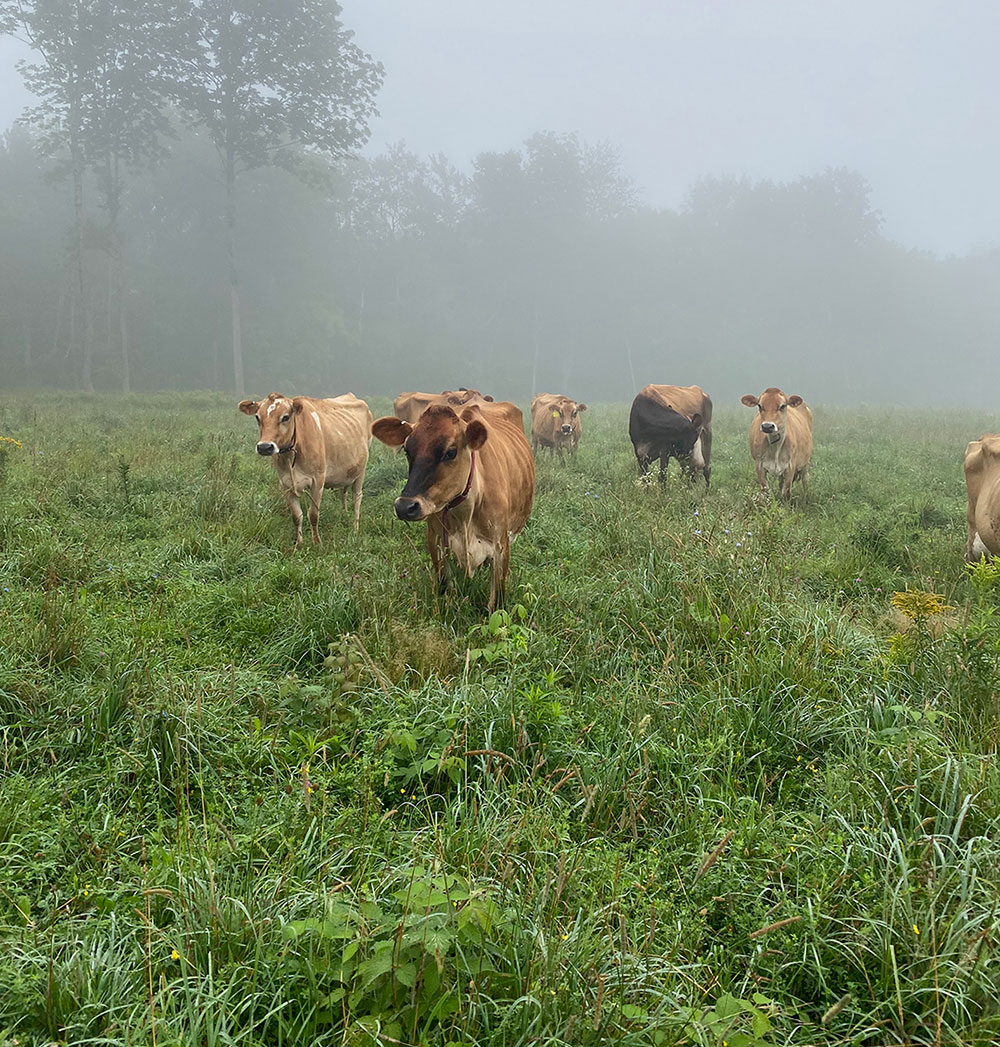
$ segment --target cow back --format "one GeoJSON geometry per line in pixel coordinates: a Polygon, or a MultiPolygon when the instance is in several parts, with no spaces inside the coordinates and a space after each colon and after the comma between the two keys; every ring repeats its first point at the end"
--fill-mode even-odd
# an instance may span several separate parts
{"type": "Polygon", "coordinates": [[[649,384],[640,391],[639,395],[648,399],[652,402],[673,410],[689,419],[697,414],[701,415],[701,428],[710,429],[712,410],[712,401],[702,389],[695,385],[684,387],[671,385],[649,384]]]}
{"type": "Polygon", "coordinates": [[[481,498],[474,511],[474,525],[477,530],[492,531],[498,528],[489,526],[492,522],[510,534],[520,533],[529,518],[533,502],[535,478],[534,459],[524,430],[522,413],[514,404],[502,401],[473,404],[463,409],[462,418],[477,417],[487,428],[487,439],[476,455],[476,468],[480,475],[481,498]]]}
{"type": "Polygon", "coordinates": [[[328,484],[347,484],[363,471],[367,463],[372,415],[367,403],[351,393],[332,398],[316,399],[304,397],[295,398],[303,404],[296,426],[296,458],[297,468],[323,470],[328,484]]]}

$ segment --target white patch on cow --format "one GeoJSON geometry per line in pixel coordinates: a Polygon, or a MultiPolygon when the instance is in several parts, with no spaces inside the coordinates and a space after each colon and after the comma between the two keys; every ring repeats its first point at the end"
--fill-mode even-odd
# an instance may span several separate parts
{"type": "Polygon", "coordinates": [[[267,411],[268,417],[279,405],[280,401],[274,401],[268,406],[267,411]]]}
{"type": "Polygon", "coordinates": [[[704,469],[705,463],[702,445],[702,439],[700,434],[692,450],[692,459],[694,467],[704,469]]]}
{"type": "Polygon", "coordinates": [[[318,429],[322,432],[322,428],[319,416],[316,411],[311,411],[310,413],[316,424],[318,429]]]}
{"type": "Polygon", "coordinates": [[[991,554],[983,542],[978,533],[976,533],[973,542],[971,550],[971,556],[975,559],[989,558],[991,554]]]}
{"type": "Polygon", "coordinates": [[[782,434],[781,438],[775,442],[768,441],[765,445],[764,450],[760,463],[765,472],[780,476],[784,474],[790,467],[790,453],[788,444],[782,434]]]}
{"type": "Polygon", "coordinates": [[[492,542],[476,535],[467,535],[460,530],[450,534],[450,546],[456,561],[465,572],[470,577],[481,564],[494,556],[494,547],[492,542]]]}

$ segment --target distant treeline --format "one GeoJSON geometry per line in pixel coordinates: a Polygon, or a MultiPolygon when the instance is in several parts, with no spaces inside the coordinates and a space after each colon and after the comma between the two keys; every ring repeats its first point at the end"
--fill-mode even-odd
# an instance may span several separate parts
{"type": "Polygon", "coordinates": [[[1000,320],[1000,251],[944,260],[885,240],[863,176],[833,169],[788,183],[709,178],[695,185],[678,211],[646,207],[611,146],[582,143],[576,136],[540,132],[514,151],[481,153],[465,173],[446,157],[419,158],[400,145],[373,160],[356,157],[382,70],[355,54],[354,125],[326,136],[289,135],[294,106],[277,129],[227,170],[225,134],[212,121],[211,97],[197,120],[177,90],[156,100],[155,148],[134,155],[84,154],[63,122],[58,136],[40,111],[8,132],[0,145],[0,367],[4,386],[117,389],[224,389],[370,395],[465,385],[521,401],[535,391],[560,391],[585,400],[625,400],[648,381],[703,385],[717,400],[777,384],[814,402],[994,403],[1000,320]]]}

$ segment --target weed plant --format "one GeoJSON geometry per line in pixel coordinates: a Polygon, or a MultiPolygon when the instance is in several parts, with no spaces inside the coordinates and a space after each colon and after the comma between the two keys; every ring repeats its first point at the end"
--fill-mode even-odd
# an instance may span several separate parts
{"type": "Polygon", "coordinates": [[[994,1044],[1000,1037],[998,966],[1000,572],[964,566],[964,443],[1000,426],[1000,418],[878,410],[815,410],[816,449],[810,485],[785,506],[756,495],[742,411],[717,411],[713,486],[638,485],[623,405],[591,408],[578,457],[564,466],[542,457],[531,524],[514,546],[507,610],[486,616],[486,572],[437,598],[419,532],[396,521],[390,509],[405,474],[401,457],[374,446],[358,536],[333,496],[322,506],[322,547],[292,550],[290,522],[270,467],[253,453],[255,435],[228,399],[201,394],[178,397],[16,397],[0,404],[3,451],[0,488],[0,1044],[211,1045],[397,1044],[506,1045],[994,1044]]]}

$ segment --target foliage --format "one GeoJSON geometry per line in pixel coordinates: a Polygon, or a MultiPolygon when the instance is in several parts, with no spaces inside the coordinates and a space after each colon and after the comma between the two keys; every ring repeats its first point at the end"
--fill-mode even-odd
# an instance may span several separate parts
{"type": "Polygon", "coordinates": [[[792,507],[757,501],[740,408],[716,407],[713,488],[693,490],[674,472],[663,488],[637,489],[624,405],[592,405],[577,459],[539,463],[534,515],[514,547],[507,610],[487,616],[488,572],[458,581],[442,601],[411,536],[391,511],[406,470],[398,455],[374,450],[359,534],[346,514],[324,513],[322,547],[291,550],[283,502],[230,400],[209,395],[116,398],[48,394],[0,399],[0,424],[10,443],[0,516],[0,978],[0,1038],[25,1046],[53,1043],[312,1043],[682,1045],[886,1043],[987,1046],[1000,1034],[996,942],[1000,934],[1000,729],[997,721],[1000,639],[995,563],[963,566],[964,492],[959,460],[968,432],[1000,429],[997,417],[894,412],[879,419],[879,448],[870,449],[871,416],[863,410],[818,416],[811,492],[792,507]],[[938,609],[919,627],[892,603],[897,592],[908,610],[938,609]],[[853,539],[878,521],[878,547],[853,539]]]}

